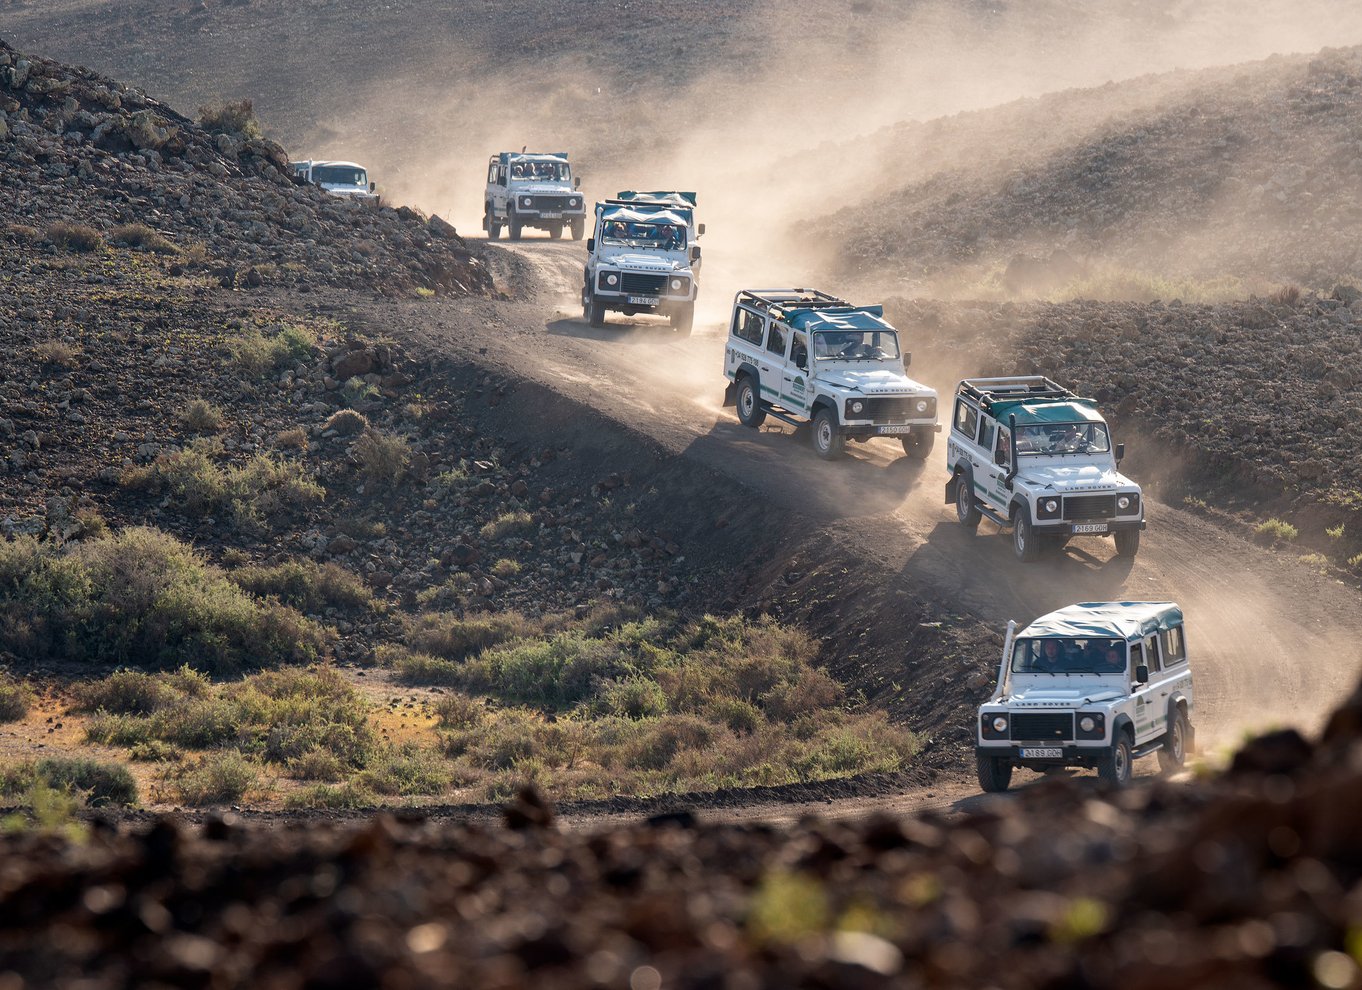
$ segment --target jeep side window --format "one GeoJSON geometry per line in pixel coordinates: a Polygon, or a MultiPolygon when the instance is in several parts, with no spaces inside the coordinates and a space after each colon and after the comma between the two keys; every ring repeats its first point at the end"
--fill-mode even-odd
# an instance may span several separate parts
{"type": "Polygon", "coordinates": [[[791,360],[800,370],[808,370],[808,347],[807,334],[796,332],[793,336],[791,348],[791,360]]]}
{"type": "Polygon", "coordinates": [[[1141,665],[1145,663],[1141,644],[1132,644],[1130,647],[1130,666],[1129,670],[1131,682],[1135,682],[1135,673],[1137,668],[1141,665]]]}
{"type": "Polygon", "coordinates": [[[1146,638],[1144,651],[1151,674],[1160,672],[1162,668],[1156,636],[1152,635],[1146,638]]]}
{"type": "Polygon", "coordinates": [[[994,462],[999,466],[1005,467],[1010,465],[1010,459],[1011,455],[1009,437],[1008,431],[1000,428],[997,432],[996,444],[994,446],[994,462]]]}
{"type": "Polygon", "coordinates": [[[496,184],[498,167],[495,163],[489,166],[488,184],[496,184]]]}
{"type": "Polygon", "coordinates": [[[992,419],[984,418],[980,428],[979,445],[986,449],[991,449],[994,443],[995,423],[992,419]]]}
{"type": "Polygon", "coordinates": [[[1170,667],[1180,663],[1185,662],[1186,658],[1181,627],[1174,627],[1161,633],[1163,658],[1166,667],[1170,667]]]}
{"type": "Polygon", "coordinates": [[[957,400],[954,421],[954,428],[973,442],[976,436],[978,417],[977,410],[962,399],[957,400]]]}
{"type": "Polygon", "coordinates": [[[741,308],[735,317],[735,332],[742,340],[761,346],[762,342],[764,318],[758,314],[741,308]]]}
{"type": "Polygon", "coordinates": [[[786,350],[786,340],[784,331],[777,322],[771,321],[766,342],[766,351],[784,357],[786,350]]]}

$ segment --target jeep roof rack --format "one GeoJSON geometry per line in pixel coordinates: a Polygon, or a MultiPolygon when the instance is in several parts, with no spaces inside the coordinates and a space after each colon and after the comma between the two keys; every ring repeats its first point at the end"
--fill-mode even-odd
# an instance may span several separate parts
{"type": "Polygon", "coordinates": [[[986,409],[991,410],[995,403],[1019,403],[1074,402],[1095,403],[1092,399],[1081,397],[1069,389],[1042,375],[1009,377],[964,379],[959,384],[958,393],[975,399],[986,409]]]}
{"type": "Polygon", "coordinates": [[[739,301],[746,301],[764,309],[814,309],[828,307],[848,307],[850,304],[844,300],[818,290],[802,288],[774,288],[772,289],[745,289],[738,292],[739,301]]]}

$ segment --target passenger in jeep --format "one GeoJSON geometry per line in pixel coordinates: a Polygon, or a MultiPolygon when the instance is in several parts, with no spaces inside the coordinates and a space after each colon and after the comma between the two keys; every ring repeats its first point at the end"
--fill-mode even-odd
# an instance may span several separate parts
{"type": "Polygon", "coordinates": [[[1043,643],[1041,656],[1037,659],[1037,669],[1043,672],[1059,672],[1065,669],[1067,662],[1061,641],[1053,639],[1047,639],[1043,643]]]}
{"type": "Polygon", "coordinates": [[[1125,668],[1125,660],[1121,650],[1114,646],[1110,646],[1105,651],[1102,663],[1098,670],[1102,673],[1123,673],[1125,668]]]}

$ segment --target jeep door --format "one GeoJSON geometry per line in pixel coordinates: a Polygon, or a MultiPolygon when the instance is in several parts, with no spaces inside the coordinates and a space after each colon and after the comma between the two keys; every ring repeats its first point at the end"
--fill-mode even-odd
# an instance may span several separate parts
{"type": "Polygon", "coordinates": [[[1010,468],[1012,453],[1009,431],[989,415],[980,416],[979,440],[971,456],[978,459],[974,469],[976,483],[983,486],[982,493],[976,486],[976,493],[995,511],[1006,517],[1008,497],[1005,481],[1010,468]]]}
{"type": "Polygon", "coordinates": [[[786,407],[807,417],[814,397],[811,382],[810,368],[811,364],[808,333],[798,330],[790,330],[789,355],[785,363],[782,379],[782,402],[786,407]]]}
{"type": "MultiPolygon", "coordinates": [[[[764,353],[765,329],[765,317],[751,308],[740,306],[735,308],[725,360],[725,374],[731,379],[735,378],[740,367],[746,363],[759,369],[764,353]]],[[[774,385],[769,380],[766,385],[774,385]]]]}
{"type": "Polygon", "coordinates": [[[765,346],[761,353],[758,366],[760,372],[762,397],[768,401],[783,405],[787,403],[784,391],[789,330],[774,319],[768,319],[765,346]]]}
{"type": "Polygon", "coordinates": [[[1132,681],[1132,695],[1134,702],[1135,741],[1137,748],[1162,735],[1166,730],[1165,725],[1169,692],[1169,679],[1164,673],[1157,636],[1152,634],[1131,645],[1130,669],[1132,681]],[[1149,680],[1143,684],[1135,680],[1135,671],[1142,663],[1148,668],[1149,680]]]}

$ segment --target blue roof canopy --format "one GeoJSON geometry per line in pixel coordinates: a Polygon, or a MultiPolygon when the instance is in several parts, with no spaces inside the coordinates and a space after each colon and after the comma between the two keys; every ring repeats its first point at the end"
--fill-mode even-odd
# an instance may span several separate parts
{"type": "Polygon", "coordinates": [[[645,203],[652,203],[694,209],[697,205],[697,196],[695,192],[664,191],[620,191],[614,198],[621,201],[645,203]]]}
{"type": "Polygon", "coordinates": [[[1016,400],[993,401],[989,411],[1005,424],[1010,414],[1015,417],[1018,426],[1070,423],[1104,423],[1105,421],[1092,405],[1080,400],[1052,401],[1030,401],[1020,399],[1016,400]]]}
{"type": "Polygon", "coordinates": [[[1113,602],[1075,604],[1040,617],[1016,634],[1018,638],[1100,638],[1134,640],[1182,625],[1183,614],[1179,606],[1170,602],[1113,602]]]}
{"type": "Polygon", "coordinates": [[[879,305],[868,306],[824,307],[813,309],[781,309],[778,314],[780,320],[797,329],[809,331],[828,330],[870,330],[891,331],[895,329],[883,317],[883,307],[879,305]]]}

